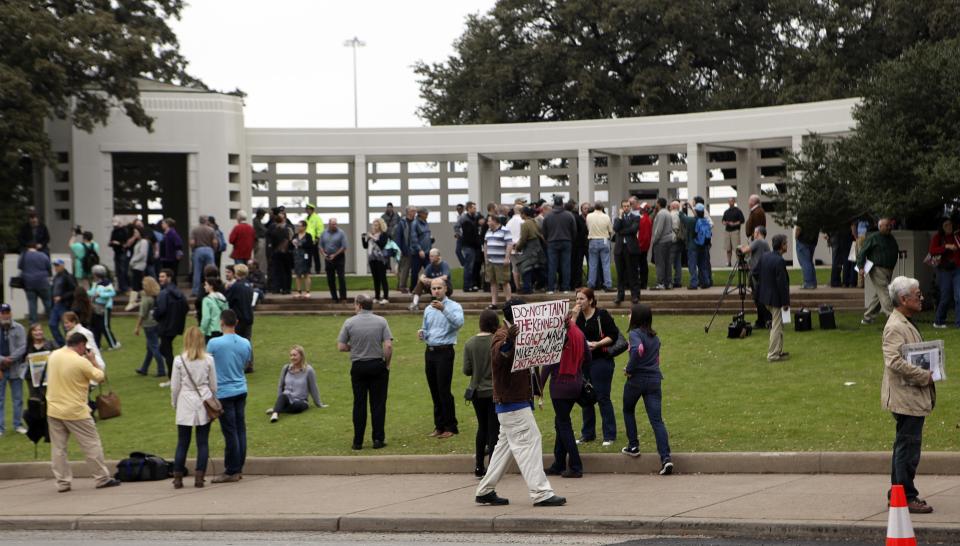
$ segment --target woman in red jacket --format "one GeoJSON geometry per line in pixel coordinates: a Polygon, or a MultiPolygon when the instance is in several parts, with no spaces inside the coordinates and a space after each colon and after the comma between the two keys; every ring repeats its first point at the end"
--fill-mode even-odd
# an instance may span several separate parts
{"type": "Polygon", "coordinates": [[[932,256],[939,257],[939,263],[937,267],[937,276],[940,295],[933,326],[939,329],[946,328],[946,314],[952,302],[954,306],[956,327],[960,327],[960,236],[955,230],[952,221],[948,218],[943,218],[938,231],[931,240],[929,252],[932,256]]]}

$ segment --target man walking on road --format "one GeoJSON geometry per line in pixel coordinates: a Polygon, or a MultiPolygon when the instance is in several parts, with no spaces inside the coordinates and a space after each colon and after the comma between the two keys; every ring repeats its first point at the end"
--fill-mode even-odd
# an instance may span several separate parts
{"type": "Polygon", "coordinates": [[[871,324],[877,315],[881,311],[888,315],[892,314],[893,306],[888,290],[898,258],[899,250],[898,244],[892,233],[892,220],[888,218],[882,218],[878,224],[878,231],[868,237],[860,251],[857,260],[858,271],[864,271],[874,290],[874,294],[867,306],[861,324],[871,324]],[[867,261],[872,262],[868,272],[864,270],[867,261]]]}
{"type": "Polygon", "coordinates": [[[450,438],[459,432],[454,400],[451,390],[457,335],[464,322],[464,314],[461,306],[446,296],[446,284],[444,280],[437,278],[432,280],[430,289],[434,300],[425,308],[422,326],[418,333],[419,339],[426,343],[425,360],[425,372],[433,403],[434,430],[428,436],[442,439],[450,438]]]}
{"type": "Polygon", "coordinates": [[[910,318],[922,311],[923,297],[916,279],[899,276],[889,284],[889,296],[893,302],[894,308],[884,328],[882,340],[882,349],[884,357],[884,370],[881,391],[882,408],[891,412],[896,422],[896,432],[893,453],[891,484],[903,486],[910,513],[930,513],[934,510],[920,497],[914,481],[921,454],[922,434],[925,418],[932,412],[936,401],[936,392],[931,371],[906,361],[902,350],[904,345],[924,341],[910,318]]]}
{"type": "Polygon", "coordinates": [[[82,333],[73,333],[67,339],[67,346],[54,351],[49,358],[46,373],[48,384],[46,393],[47,415],[51,447],[52,470],[57,482],[58,492],[70,492],[72,483],[72,473],[67,453],[67,446],[70,435],[75,437],[91,466],[91,473],[97,489],[118,486],[122,483],[112,477],[105,463],[101,442],[88,403],[89,381],[101,382],[105,377],[103,368],[87,345],[87,338],[82,333]]]}
{"type": "Polygon", "coordinates": [[[353,422],[354,432],[352,449],[358,450],[362,449],[367,419],[367,400],[369,399],[372,428],[373,450],[386,447],[384,427],[390,363],[392,356],[392,335],[387,322],[384,318],[372,313],[373,301],[368,294],[358,294],[355,299],[355,315],[344,322],[338,337],[338,351],[349,352],[352,365],[351,378],[354,399],[353,406],[353,422]]]}
{"type": "Polygon", "coordinates": [[[494,335],[491,352],[492,360],[493,397],[500,426],[500,433],[486,473],[475,492],[475,499],[478,504],[491,505],[506,505],[510,502],[496,494],[495,487],[505,472],[509,463],[509,454],[513,456],[526,483],[535,506],[563,506],[567,499],[555,494],[543,468],[542,437],[533,413],[532,370],[512,371],[515,343],[520,328],[513,324],[513,306],[525,304],[522,299],[512,299],[506,303],[503,310],[505,323],[494,335]]]}

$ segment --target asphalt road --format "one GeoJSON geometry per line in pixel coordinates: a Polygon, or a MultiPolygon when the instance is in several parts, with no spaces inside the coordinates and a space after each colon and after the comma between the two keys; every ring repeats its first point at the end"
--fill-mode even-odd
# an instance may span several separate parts
{"type": "Polygon", "coordinates": [[[465,544],[484,546],[497,546],[505,544],[568,545],[587,546],[754,546],[775,545],[798,546],[875,546],[875,542],[746,540],[742,539],[718,539],[706,537],[670,537],[607,535],[547,535],[525,534],[432,534],[316,533],[264,533],[174,532],[82,531],[60,532],[37,531],[31,532],[20,531],[16,532],[0,532],[0,546],[78,544],[84,546],[112,545],[163,546],[194,546],[199,543],[214,545],[265,545],[269,546],[302,543],[333,545],[352,545],[363,544],[401,546],[413,545],[458,546],[465,544]]]}

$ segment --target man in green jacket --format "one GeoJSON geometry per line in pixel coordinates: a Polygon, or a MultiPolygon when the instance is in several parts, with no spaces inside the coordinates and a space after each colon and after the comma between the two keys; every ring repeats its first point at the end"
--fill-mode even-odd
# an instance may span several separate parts
{"type": "Polygon", "coordinates": [[[321,274],[321,262],[319,252],[319,245],[316,245],[325,228],[324,223],[319,215],[315,213],[315,206],[311,203],[307,203],[305,207],[307,211],[307,216],[305,220],[307,224],[306,233],[310,235],[315,244],[312,251],[312,260],[316,274],[321,274]]]}
{"type": "Polygon", "coordinates": [[[863,315],[862,324],[871,324],[881,310],[888,316],[893,312],[893,305],[888,290],[898,258],[899,250],[897,242],[892,233],[892,220],[888,218],[881,218],[878,224],[878,231],[868,236],[857,258],[857,266],[859,271],[864,271],[865,265],[868,260],[873,264],[865,276],[872,284],[874,293],[863,315]]]}

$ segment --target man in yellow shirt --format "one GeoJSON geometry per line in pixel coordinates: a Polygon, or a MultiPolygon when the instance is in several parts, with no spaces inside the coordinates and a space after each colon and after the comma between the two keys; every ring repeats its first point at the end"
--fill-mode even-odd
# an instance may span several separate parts
{"type": "Polygon", "coordinates": [[[313,241],[314,245],[311,256],[314,267],[317,274],[321,274],[321,261],[319,253],[319,239],[325,229],[324,223],[319,215],[315,211],[315,206],[311,203],[307,203],[305,206],[307,213],[305,220],[307,224],[306,232],[310,235],[313,241]]]}
{"type": "Polygon", "coordinates": [[[67,444],[72,433],[86,456],[88,463],[92,465],[92,473],[97,489],[121,485],[119,481],[111,477],[105,462],[101,442],[87,402],[90,381],[100,382],[106,377],[92,351],[87,348],[87,339],[82,333],[72,333],[67,340],[67,346],[53,352],[49,357],[46,373],[48,384],[46,395],[47,403],[47,415],[51,446],[52,469],[58,485],[58,492],[67,492],[71,490],[72,474],[67,453],[67,444]]]}

